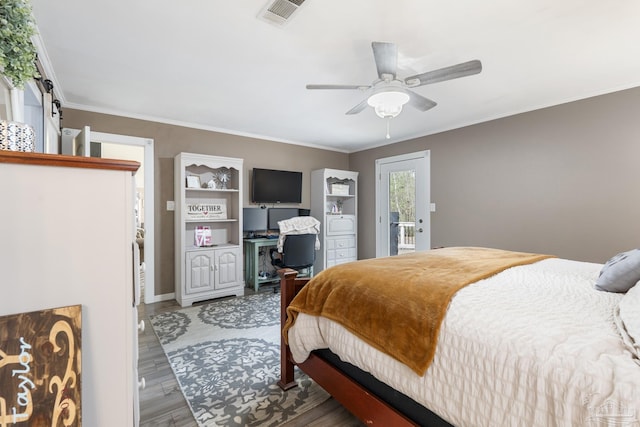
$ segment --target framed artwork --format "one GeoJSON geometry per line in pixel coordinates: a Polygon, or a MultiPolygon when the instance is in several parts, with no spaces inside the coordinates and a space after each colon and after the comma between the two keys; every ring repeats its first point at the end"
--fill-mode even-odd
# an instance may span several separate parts
{"type": "Polygon", "coordinates": [[[187,183],[187,188],[200,188],[201,186],[200,180],[199,176],[193,175],[191,175],[186,177],[187,183]]]}
{"type": "Polygon", "coordinates": [[[81,304],[64,307],[10,315],[0,317],[0,426],[55,426],[59,425],[81,427],[81,304]]]}

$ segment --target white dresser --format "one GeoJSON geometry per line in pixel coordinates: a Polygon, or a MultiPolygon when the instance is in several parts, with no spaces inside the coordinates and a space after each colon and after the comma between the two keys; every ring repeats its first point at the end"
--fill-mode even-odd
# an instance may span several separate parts
{"type": "Polygon", "coordinates": [[[101,427],[112,426],[126,427],[138,425],[137,330],[137,307],[140,291],[134,288],[134,246],[133,175],[139,166],[138,162],[28,153],[0,152],[0,198],[2,205],[0,214],[0,316],[80,304],[82,308],[81,359],[81,425],[101,427]]]}
{"type": "Polygon", "coordinates": [[[320,235],[321,247],[316,256],[316,261],[314,265],[314,274],[334,265],[357,260],[357,186],[358,172],[332,169],[321,169],[312,171],[311,178],[311,215],[321,222],[321,230],[320,235]]]}

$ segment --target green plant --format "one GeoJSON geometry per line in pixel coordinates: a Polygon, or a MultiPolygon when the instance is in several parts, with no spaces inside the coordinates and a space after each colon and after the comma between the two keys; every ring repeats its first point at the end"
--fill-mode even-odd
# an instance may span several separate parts
{"type": "Polygon", "coordinates": [[[36,50],[31,40],[31,36],[35,34],[35,23],[31,13],[31,6],[28,0],[0,0],[0,72],[8,78],[15,87],[23,88],[26,81],[39,76],[35,63],[36,57],[36,50]]]}

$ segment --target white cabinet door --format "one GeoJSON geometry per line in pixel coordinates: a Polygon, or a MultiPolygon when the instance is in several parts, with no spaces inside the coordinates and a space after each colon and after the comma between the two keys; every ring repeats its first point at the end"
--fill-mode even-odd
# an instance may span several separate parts
{"type": "Polygon", "coordinates": [[[215,249],[216,264],[215,269],[215,285],[216,289],[221,289],[236,286],[241,279],[241,274],[242,258],[240,248],[215,249]]]}
{"type": "Polygon", "coordinates": [[[212,250],[207,250],[203,251],[190,251],[186,252],[186,266],[185,294],[193,294],[211,291],[215,289],[214,275],[215,263],[215,252],[212,250]]]}
{"type": "Polygon", "coordinates": [[[186,252],[186,271],[187,273],[185,294],[194,294],[212,291],[237,286],[241,279],[242,261],[241,251],[239,247],[231,247],[212,250],[204,250],[190,251],[186,252]]]}
{"type": "Polygon", "coordinates": [[[331,215],[327,215],[326,226],[326,234],[329,235],[345,234],[352,233],[356,234],[356,220],[355,215],[341,215],[335,216],[331,215]]]}

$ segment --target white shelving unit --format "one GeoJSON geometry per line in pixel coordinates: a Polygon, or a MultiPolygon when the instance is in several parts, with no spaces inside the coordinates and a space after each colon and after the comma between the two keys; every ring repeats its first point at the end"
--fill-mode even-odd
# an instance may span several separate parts
{"type": "Polygon", "coordinates": [[[321,169],[312,171],[311,176],[311,215],[321,222],[321,230],[320,235],[321,247],[316,256],[316,261],[314,265],[314,274],[334,265],[357,260],[357,188],[358,172],[332,169],[321,169]]]}
{"type": "Polygon", "coordinates": [[[199,301],[230,295],[244,295],[244,287],[242,273],[242,177],[243,159],[188,153],[180,153],[175,158],[174,168],[176,209],[175,214],[175,296],[179,304],[184,307],[199,301]],[[205,227],[210,233],[209,239],[198,235],[205,227]]]}

